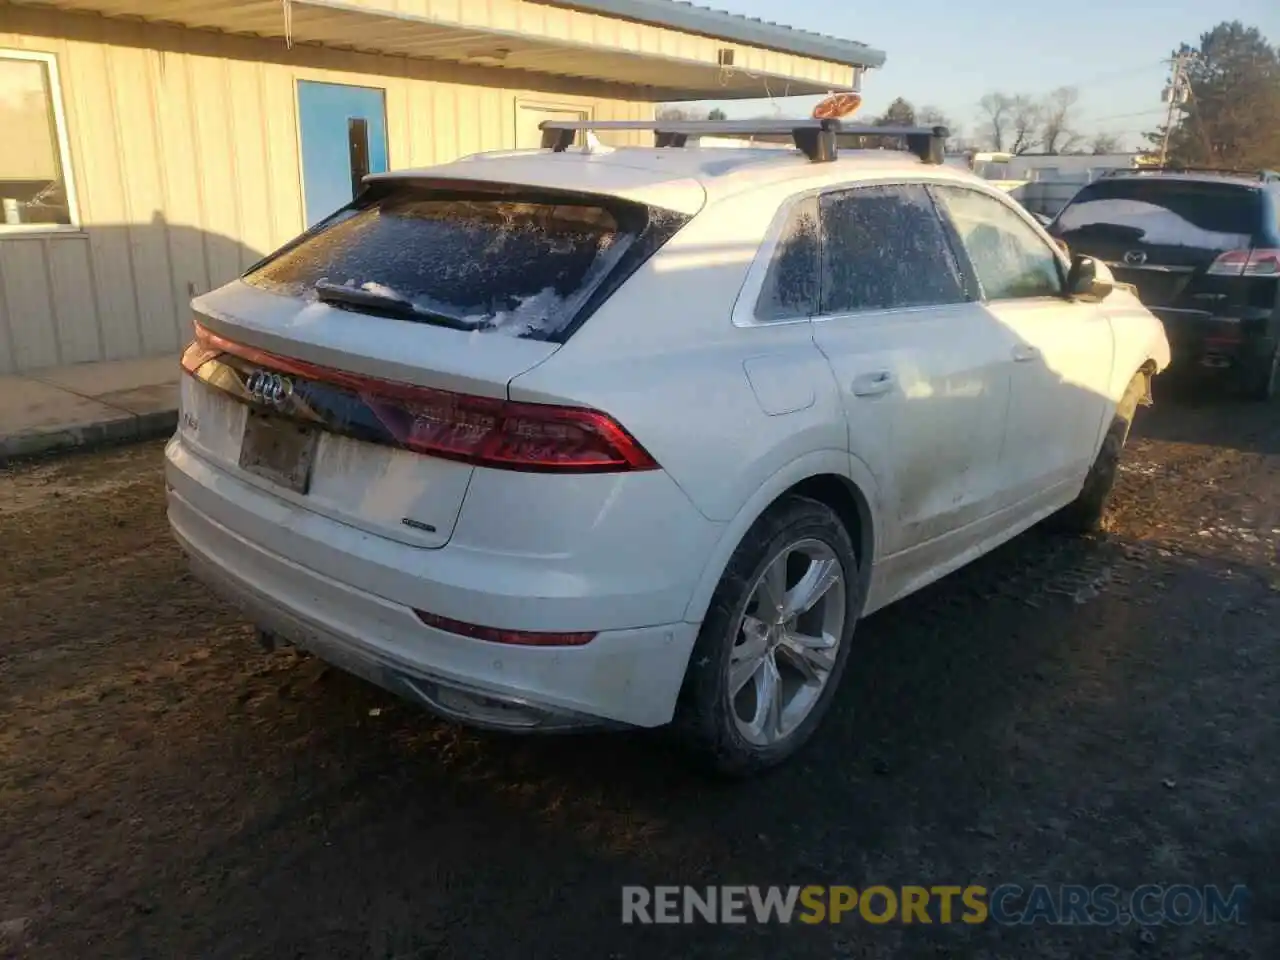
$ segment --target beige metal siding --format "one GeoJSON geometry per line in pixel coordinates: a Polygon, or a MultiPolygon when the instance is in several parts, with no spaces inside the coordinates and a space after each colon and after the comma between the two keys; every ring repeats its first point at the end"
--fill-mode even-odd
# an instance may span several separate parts
{"type": "Polygon", "coordinates": [[[189,335],[189,298],[231,279],[255,260],[297,234],[304,227],[295,91],[300,78],[381,88],[386,95],[389,160],[392,169],[444,162],[468,152],[516,147],[520,104],[608,119],[650,119],[653,104],[621,100],[615,88],[493,70],[311,48],[286,49],[283,43],[5,5],[0,47],[56,54],[80,213],[79,230],[0,237],[0,373],[89,360],[125,358],[176,351],[189,335]],[[513,87],[511,78],[524,76],[530,87],[513,87]]]}
{"type": "MultiPolygon", "coordinates": [[[[456,22],[477,27],[516,32],[622,50],[637,51],[716,64],[719,50],[728,47],[735,51],[735,68],[746,73],[767,72],[840,86],[849,82],[850,70],[848,66],[655,26],[524,0],[489,0],[482,2],[455,0],[345,0],[351,6],[373,11],[456,22]]],[[[761,96],[768,95],[762,83],[761,96]]]]}

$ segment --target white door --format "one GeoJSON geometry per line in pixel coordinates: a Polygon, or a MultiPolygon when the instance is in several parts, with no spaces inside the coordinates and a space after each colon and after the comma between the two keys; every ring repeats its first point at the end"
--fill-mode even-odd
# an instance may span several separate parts
{"type": "Polygon", "coordinates": [[[1061,494],[1061,489],[1080,482],[1092,462],[1102,419],[1106,414],[1114,348],[1111,324],[1099,305],[1070,300],[1065,293],[1065,263],[1057,250],[1012,202],[972,189],[946,186],[933,188],[940,205],[954,227],[983,297],[983,306],[1010,334],[1011,401],[1000,463],[1006,479],[1003,506],[1027,503],[1034,507],[1061,494]]]}
{"type": "Polygon", "coordinates": [[[544,120],[586,121],[588,117],[585,111],[533,105],[517,102],[516,115],[516,129],[515,133],[517,149],[535,149],[540,147],[542,134],[540,125],[544,120]]]}
{"type": "MultiPolygon", "coordinates": [[[[900,586],[953,559],[970,546],[967,532],[995,510],[1000,487],[997,465],[1008,399],[1007,336],[966,290],[942,222],[924,186],[918,184],[859,187],[827,194],[820,201],[822,242],[821,307],[813,326],[815,342],[828,358],[843,397],[852,454],[863,460],[876,478],[881,492],[878,562],[902,554],[889,566],[900,586]]],[[[880,584],[882,595],[897,595],[901,590],[880,584]]]]}

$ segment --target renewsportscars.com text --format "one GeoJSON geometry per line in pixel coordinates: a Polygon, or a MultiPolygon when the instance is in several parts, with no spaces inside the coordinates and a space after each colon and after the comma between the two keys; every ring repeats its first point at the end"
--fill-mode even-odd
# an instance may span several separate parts
{"type": "Polygon", "coordinates": [[[1100,926],[1134,923],[1142,925],[1244,923],[1250,894],[1243,885],[1231,887],[1147,884],[1126,891],[1114,885],[1003,885],[990,888],[981,885],[871,886],[862,889],[851,886],[626,886],[622,888],[622,923],[627,924],[746,924],[829,924],[847,922],[919,924],[1083,925],[1100,926]]]}

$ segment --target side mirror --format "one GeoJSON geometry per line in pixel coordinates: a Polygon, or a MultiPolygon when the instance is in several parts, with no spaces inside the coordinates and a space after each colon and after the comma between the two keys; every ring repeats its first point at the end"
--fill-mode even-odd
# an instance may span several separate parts
{"type": "Polygon", "coordinates": [[[1068,243],[1060,237],[1052,237],[1053,241],[1058,248],[1069,258],[1072,257],[1068,243]]]}
{"type": "Polygon", "coordinates": [[[1114,278],[1105,264],[1084,255],[1077,255],[1072,258],[1067,278],[1067,293],[1071,298],[1087,302],[1101,302],[1114,290],[1115,284],[1114,278]]]}

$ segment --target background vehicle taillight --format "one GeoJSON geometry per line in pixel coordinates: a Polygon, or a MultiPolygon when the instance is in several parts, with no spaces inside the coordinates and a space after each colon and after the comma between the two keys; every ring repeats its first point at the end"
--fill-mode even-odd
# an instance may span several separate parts
{"type": "Polygon", "coordinates": [[[1269,249],[1261,248],[1252,250],[1240,250],[1230,251],[1219,256],[1210,267],[1207,272],[1212,275],[1233,276],[1280,276],[1280,249],[1269,249]]]}

